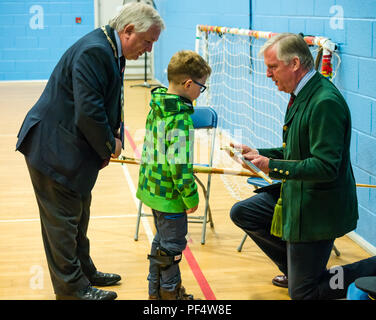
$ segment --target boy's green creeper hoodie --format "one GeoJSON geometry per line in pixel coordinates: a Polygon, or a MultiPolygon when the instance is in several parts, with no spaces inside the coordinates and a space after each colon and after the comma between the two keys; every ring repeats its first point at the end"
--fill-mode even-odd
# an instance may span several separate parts
{"type": "Polygon", "coordinates": [[[159,87],[152,90],[151,100],[150,105],[151,109],[147,117],[146,124],[146,131],[143,148],[139,176],[138,189],[136,195],[142,202],[151,208],[162,212],[175,213],[183,212],[187,209],[195,207],[199,203],[199,198],[196,185],[193,174],[193,166],[192,161],[193,157],[194,131],[192,120],[190,116],[194,111],[191,101],[183,97],[172,94],[168,94],[166,88],[159,87]]]}

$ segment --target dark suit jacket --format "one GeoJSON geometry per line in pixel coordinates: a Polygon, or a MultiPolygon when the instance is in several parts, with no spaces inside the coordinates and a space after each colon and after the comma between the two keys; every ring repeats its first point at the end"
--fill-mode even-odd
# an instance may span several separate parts
{"type": "Polygon", "coordinates": [[[334,84],[317,72],[300,91],[293,104],[286,113],[283,131],[283,148],[259,149],[260,154],[272,158],[269,162],[270,177],[284,180],[282,190],[283,225],[283,239],[292,242],[314,241],[319,240],[332,239],[339,237],[356,228],[358,216],[358,208],[355,181],[350,160],[351,121],[349,109],[344,99],[334,84]]]}
{"type": "MultiPolygon", "coordinates": [[[[108,159],[115,150],[115,136],[120,124],[120,107],[121,77],[117,60],[111,47],[103,31],[99,28],[89,33],[79,40],[68,49],[57,64],[40,98],[28,113],[18,134],[16,149],[23,153],[33,167],[70,189],[83,194],[89,192],[93,187],[104,159],[108,159]]],[[[114,30],[106,26],[109,34],[115,44],[114,30]]]]}

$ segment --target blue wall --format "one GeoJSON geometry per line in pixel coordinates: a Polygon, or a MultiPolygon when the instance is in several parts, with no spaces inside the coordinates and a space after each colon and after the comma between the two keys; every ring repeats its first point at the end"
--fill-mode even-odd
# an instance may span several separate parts
{"type": "Polygon", "coordinates": [[[230,1],[222,0],[211,0],[201,1],[195,0],[191,1],[173,0],[155,0],[157,9],[165,21],[166,25],[166,30],[161,34],[160,39],[156,44],[154,49],[155,55],[155,77],[165,85],[168,85],[167,80],[166,71],[169,60],[174,53],[180,50],[186,49],[195,50],[195,45],[196,25],[199,24],[225,26],[232,25],[241,28],[249,29],[250,13],[250,4],[249,0],[236,0],[236,5],[230,1]]]}
{"type": "Polygon", "coordinates": [[[0,80],[25,80],[48,79],[55,65],[65,50],[79,38],[94,29],[94,7],[93,0],[83,0],[69,1],[57,0],[51,1],[21,0],[0,0],[0,80]],[[81,24],[76,23],[75,17],[81,17],[81,24]]]}
{"type": "MultiPolygon", "coordinates": [[[[167,85],[165,70],[172,54],[181,49],[194,49],[195,31],[195,24],[202,24],[235,27],[268,31],[301,33],[315,35],[322,35],[330,38],[339,45],[339,52],[341,63],[339,70],[334,81],[348,102],[352,116],[353,126],[351,152],[354,171],[357,183],[376,184],[376,87],[375,83],[376,73],[376,0],[266,0],[236,1],[236,7],[231,1],[204,1],[192,0],[188,2],[178,1],[156,0],[156,4],[167,25],[167,29],[162,35],[155,48],[155,77],[167,85]]],[[[358,188],[359,209],[360,217],[356,233],[362,237],[372,245],[376,247],[376,190],[368,188],[358,188]]]]}

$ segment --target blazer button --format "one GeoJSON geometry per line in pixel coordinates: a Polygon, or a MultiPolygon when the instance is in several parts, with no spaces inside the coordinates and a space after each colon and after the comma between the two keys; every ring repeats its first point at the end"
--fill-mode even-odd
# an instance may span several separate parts
{"type": "Polygon", "coordinates": [[[283,170],[280,170],[279,173],[283,174],[283,170]]]}
{"type": "Polygon", "coordinates": [[[285,148],[286,148],[286,144],[287,143],[283,142],[282,147],[285,148]]]}
{"type": "Polygon", "coordinates": [[[274,171],[277,172],[279,170],[276,168],[274,168],[274,171]]]}
{"type": "Polygon", "coordinates": [[[283,127],[283,131],[286,131],[288,127],[289,126],[285,125],[283,127]]]}
{"type": "Polygon", "coordinates": [[[286,171],[285,174],[288,175],[289,175],[289,171],[286,171]]]}

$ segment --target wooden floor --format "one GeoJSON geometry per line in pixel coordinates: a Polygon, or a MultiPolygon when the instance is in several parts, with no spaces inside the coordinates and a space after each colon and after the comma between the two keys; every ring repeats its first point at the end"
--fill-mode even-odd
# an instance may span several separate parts
{"type": "MultiPolygon", "coordinates": [[[[55,299],[50,279],[41,237],[39,216],[35,198],[23,156],[19,152],[15,152],[16,136],[26,113],[40,95],[46,83],[37,82],[23,83],[0,83],[0,299],[55,299]]],[[[205,246],[200,244],[201,234],[201,224],[189,224],[188,249],[180,265],[184,284],[188,291],[199,298],[246,300],[250,299],[267,300],[271,299],[282,300],[289,299],[286,289],[274,287],[271,283],[271,279],[280,272],[249,238],[245,243],[241,253],[236,250],[243,236],[242,231],[235,227],[229,217],[229,210],[235,201],[228,192],[218,176],[214,176],[212,182],[211,204],[215,225],[214,229],[208,229],[205,246]]],[[[135,188],[138,180],[138,167],[134,165],[122,166],[118,164],[111,164],[101,172],[94,190],[89,231],[92,257],[99,271],[119,273],[123,279],[119,285],[110,288],[118,292],[118,299],[130,300],[147,298],[147,282],[148,262],[146,258],[150,248],[150,232],[154,230],[152,221],[147,217],[140,228],[139,242],[133,240],[136,219],[137,205],[134,195],[135,188]]],[[[141,149],[145,119],[149,106],[150,88],[130,88],[135,82],[128,81],[126,89],[126,123],[139,151],[141,149]]],[[[336,257],[333,252],[328,265],[341,265],[371,256],[347,237],[336,240],[336,245],[341,252],[341,257],[336,257]]],[[[132,147],[128,143],[125,154],[129,156],[134,156],[132,147]]],[[[202,212],[203,198],[201,194],[200,212],[202,212]]]]}

